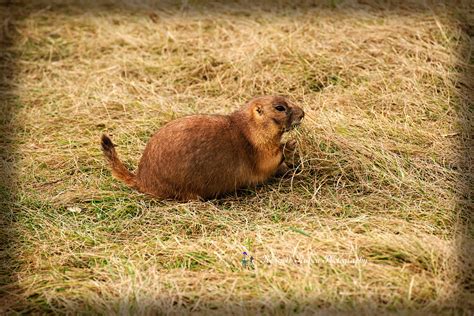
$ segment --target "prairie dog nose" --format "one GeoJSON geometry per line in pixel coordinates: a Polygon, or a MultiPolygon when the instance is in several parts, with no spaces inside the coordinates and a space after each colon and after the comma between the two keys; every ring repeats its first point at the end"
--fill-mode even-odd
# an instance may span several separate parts
{"type": "Polygon", "coordinates": [[[293,110],[292,117],[292,121],[294,122],[298,122],[298,123],[303,119],[305,114],[302,108],[298,107],[299,106],[294,106],[292,110],[293,110]]]}

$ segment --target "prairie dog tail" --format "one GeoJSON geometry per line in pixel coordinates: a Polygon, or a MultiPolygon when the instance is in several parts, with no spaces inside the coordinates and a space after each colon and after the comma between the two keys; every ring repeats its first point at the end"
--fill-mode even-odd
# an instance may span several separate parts
{"type": "Polygon", "coordinates": [[[115,149],[115,146],[107,135],[103,134],[101,138],[101,144],[102,150],[112,170],[112,174],[116,179],[120,180],[129,186],[133,188],[137,188],[136,176],[127,169],[119,159],[115,149]]]}

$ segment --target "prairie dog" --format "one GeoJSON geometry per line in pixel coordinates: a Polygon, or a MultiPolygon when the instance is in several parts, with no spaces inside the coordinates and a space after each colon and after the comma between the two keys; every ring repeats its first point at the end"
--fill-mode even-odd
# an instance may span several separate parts
{"type": "Polygon", "coordinates": [[[129,171],[119,159],[111,140],[107,135],[103,135],[101,141],[102,149],[111,167],[113,176],[141,192],[163,199],[191,200],[215,198],[225,193],[232,192],[239,188],[255,185],[263,182],[280,170],[285,168],[281,140],[283,133],[300,124],[305,112],[299,107],[289,102],[286,98],[278,96],[263,96],[252,100],[238,110],[228,115],[193,115],[171,121],[156,132],[149,141],[140,160],[136,174],[129,171]]]}

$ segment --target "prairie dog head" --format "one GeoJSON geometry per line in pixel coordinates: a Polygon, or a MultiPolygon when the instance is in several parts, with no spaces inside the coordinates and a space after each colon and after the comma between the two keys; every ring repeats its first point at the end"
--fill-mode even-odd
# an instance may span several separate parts
{"type": "Polygon", "coordinates": [[[256,124],[261,132],[267,133],[269,137],[277,136],[292,129],[300,124],[304,116],[304,111],[299,107],[293,104],[283,97],[279,96],[265,96],[256,98],[250,101],[247,106],[256,124]]]}

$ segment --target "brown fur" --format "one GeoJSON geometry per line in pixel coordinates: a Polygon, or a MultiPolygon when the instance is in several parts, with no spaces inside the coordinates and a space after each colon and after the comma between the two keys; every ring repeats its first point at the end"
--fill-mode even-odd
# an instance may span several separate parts
{"type": "Polygon", "coordinates": [[[130,186],[156,197],[186,200],[205,198],[213,198],[225,193],[234,191],[239,188],[259,184],[284,168],[281,138],[284,132],[299,124],[304,115],[303,109],[291,104],[283,97],[266,96],[254,99],[239,110],[229,115],[195,115],[181,118],[170,122],[155,133],[148,143],[139,164],[136,176],[127,170],[118,158],[113,143],[106,135],[102,135],[102,148],[111,167],[113,176],[121,180],[130,186]],[[279,111],[281,105],[286,111],[279,111]]]}

